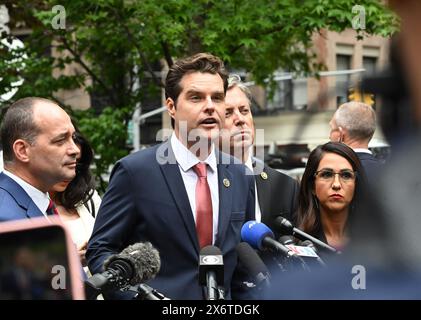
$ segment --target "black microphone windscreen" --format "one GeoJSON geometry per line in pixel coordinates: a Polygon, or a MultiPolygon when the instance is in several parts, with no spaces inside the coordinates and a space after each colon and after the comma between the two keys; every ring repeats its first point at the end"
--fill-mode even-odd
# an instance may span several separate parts
{"type": "Polygon", "coordinates": [[[210,246],[203,247],[200,251],[200,255],[222,255],[222,253],[221,251],[218,247],[209,245],[210,246]]]}
{"type": "Polygon", "coordinates": [[[260,273],[264,275],[270,274],[266,266],[258,255],[255,251],[247,242],[242,242],[237,245],[236,249],[239,259],[254,278],[260,273]]]}
{"type": "Polygon", "coordinates": [[[158,250],[153,247],[151,243],[146,242],[144,243],[136,243],[125,248],[120,254],[112,255],[104,262],[104,268],[106,269],[112,266],[112,263],[118,260],[123,260],[130,263],[132,267],[135,271],[135,275],[130,281],[130,285],[135,285],[144,282],[153,278],[156,276],[160,269],[160,259],[158,250]]]}
{"type": "Polygon", "coordinates": [[[281,216],[279,216],[275,218],[275,221],[274,226],[276,227],[277,231],[284,235],[292,235],[293,233],[294,226],[292,225],[290,221],[281,216]]]}

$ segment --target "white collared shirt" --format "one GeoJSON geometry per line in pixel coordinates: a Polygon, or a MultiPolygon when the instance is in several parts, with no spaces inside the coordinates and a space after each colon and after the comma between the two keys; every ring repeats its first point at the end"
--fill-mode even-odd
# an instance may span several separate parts
{"type": "Polygon", "coordinates": [[[353,151],[357,153],[357,152],[364,153],[372,154],[372,153],[369,149],[361,148],[354,148],[353,151]]]}
{"type": "Polygon", "coordinates": [[[49,203],[49,197],[48,193],[45,193],[39,190],[25,181],[19,177],[10,172],[5,169],[3,171],[6,175],[12,179],[24,189],[24,190],[36,205],[46,218],[48,216],[47,215],[46,211],[48,207],[49,203]]]}
{"type": "MultiPolygon", "coordinates": [[[[257,188],[256,177],[254,176],[255,195],[255,219],[257,222],[261,222],[261,211],[258,198],[257,188]]],[[[250,153],[249,152],[249,156],[245,163],[246,167],[248,167],[254,173],[252,161],[250,153]]]]}
{"type": "MultiPolygon", "coordinates": [[[[173,133],[170,140],[171,146],[173,151],[185,186],[195,222],[196,222],[196,198],[195,191],[198,178],[192,167],[201,161],[183,145],[178,139],[174,133],[173,133]]],[[[207,179],[211,194],[213,217],[213,244],[217,236],[219,215],[219,192],[218,179],[217,164],[214,145],[212,144],[211,154],[203,162],[207,164],[207,179]]]]}

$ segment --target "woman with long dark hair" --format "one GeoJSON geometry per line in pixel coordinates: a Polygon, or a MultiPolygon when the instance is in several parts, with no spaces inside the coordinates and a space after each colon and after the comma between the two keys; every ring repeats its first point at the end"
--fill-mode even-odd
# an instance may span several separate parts
{"type": "Polygon", "coordinates": [[[357,209],[362,185],[365,181],[364,172],[358,157],[352,149],[343,143],[335,142],[328,142],[315,148],[310,154],[301,182],[299,196],[299,201],[296,221],[299,228],[334,247],[341,249],[347,244],[348,240],[347,224],[349,216],[357,209]]]}
{"type": "Polygon", "coordinates": [[[73,241],[76,245],[83,265],[86,265],[85,258],[86,246],[93,229],[96,212],[98,211],[101,200],[95,189],[95,181],[90,169],[94,156],[93,151],[89,143],[86,139],[80,132],[76,131],[74,139],[75,143],[80,149],[79,159],[77,157],[76,173],[75,177],[70,181],[63,181],[53,186],[49,193],[56,206],[60,218],[69,229],[72,236],[73,241]]]}

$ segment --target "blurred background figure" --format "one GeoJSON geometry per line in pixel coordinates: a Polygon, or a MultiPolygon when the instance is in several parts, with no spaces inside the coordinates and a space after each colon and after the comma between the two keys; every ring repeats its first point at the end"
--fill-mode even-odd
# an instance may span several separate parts
{"type": "Polygon", "coordinates": [[[361,162],[366,174],[371,177],[377,172],[382,164],[380,160],[376,159],[368,147],[370,141],[375,133],[376,127],[376,114],[373,108],[365,103],[352,101],[341,105],[334,114],[329,124],[331,128],[330,135],[330,140],[333,141],[343,142],[354,150],[361,162]]]}
{"type": "Polygon", "coordinates": [[[357,156],[353,150],[345,144],[338,142],[329,142],[314,149],[310,154],[301,182],[298,205],[298,209],[296,218],[298,227],[304,231],[340,250],[346,245],[349,239],[347,228],[348,217],[354,214],[361,190],[361,184],[365,179],[364,173],[360,162],[357,156]]]}
{"type": "Polygon", "coordinates": [[[80,132],[76,131],[74,138],[75,143],[80,150],[80,154],[77,158],[76,175],[73,179],[60,182],[56,184],[50,189],[49,193],[55,204],[60,218],[69,229],[73,240],[77,247],[83,267],[86,266],[85,255],[87,243],[92,233],[96,214],[101,203],[101,199],[95,189],[95,181],[90,169],[94,156],[93,151],[89,143],[86,139],[80,132]]]}

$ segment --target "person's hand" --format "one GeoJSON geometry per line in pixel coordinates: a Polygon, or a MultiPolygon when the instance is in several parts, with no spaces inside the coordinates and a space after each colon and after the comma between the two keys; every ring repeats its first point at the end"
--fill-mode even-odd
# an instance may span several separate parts
{"type": "Polygon", "coordinates": [[[85,241],[82,245],[78,246],[77,249],[82,266],[86,266],[87,265],[85,256],[87,248],[87,241],[85,241]]]}

